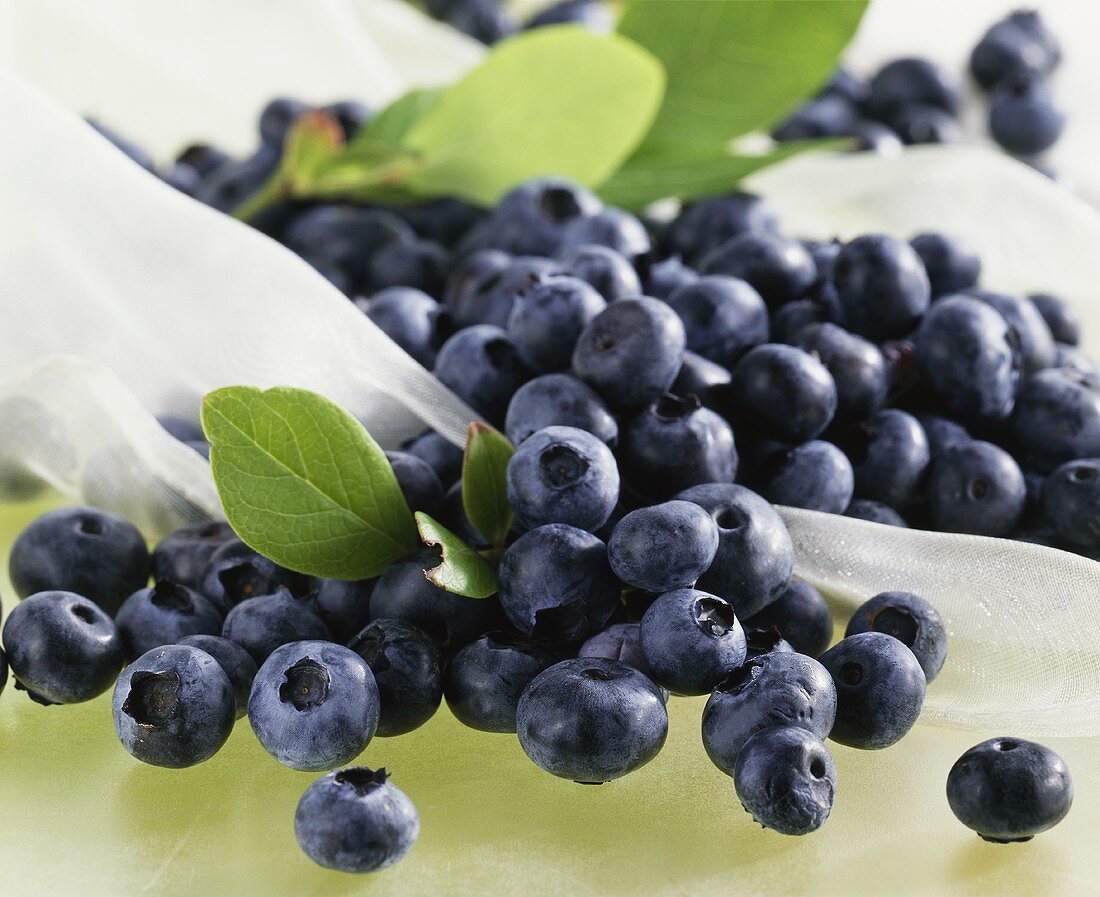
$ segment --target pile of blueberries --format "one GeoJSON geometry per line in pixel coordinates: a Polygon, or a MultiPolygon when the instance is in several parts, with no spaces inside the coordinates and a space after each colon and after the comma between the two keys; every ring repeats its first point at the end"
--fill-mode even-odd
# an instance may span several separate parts
{"type": "MultiPolygon", "coordinates": [[[[953,75],[925,58],[907,57],[888,62],[867,81],[841,70],[820,94],[779,125],[772,136],[779,141],[852,136],[860,149],[890,152],[905,144],[953,143],[961,139],[959,120],[963,94],[953,75]]],[[[988,97],[988,133],[1006,151],[1049,173],[1040,156],[1058,142],[1067,119],[1056,98],[1049,79],[1061,60],[1060,43],[1035,10],[1017,10],[989,28],[972,51],[968,69],[976,87],[988,97]]]]}

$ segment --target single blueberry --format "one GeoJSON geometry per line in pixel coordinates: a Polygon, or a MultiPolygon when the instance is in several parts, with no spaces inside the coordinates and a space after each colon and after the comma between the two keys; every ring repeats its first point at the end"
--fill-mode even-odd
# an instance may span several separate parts
{"type": "Polygon", "coordinates": [[[877,595],[862,604],[851,617],[845,632],[846,637],[863,632],[881,632],[898,639],[913,652],[921,666],[927,682],[931,682],[941,670],[947,655],[947,637],[945,625],[939,613],[930,602],[913,593],[902,591],[889,591],[877,595]]]}
{"type": "Polygon", "coordinates": [[[183,768],[205,761],[215,754],[228,739],[235,721],[235,697],[229,677],[213,656],[194,646],[171,645],[157,648],[141,656],[123,670],[114,689],[112,709],[116,732],[124,748],[140,761],[160,767],[183,768]]]}
{"type": "Polygon", "coordinates": [[[764,497],[774,504],[841,515],[850,504],[854,488],[854,476],[851,464],[842,451],[830,443],[812,439],[774,457],[768,473],[768,480],[763,492],[764,497]]]}
{"type": "Polygon", "coordinates": [[[889,123],[900,110],[915,103],[932,105],[952,114],[957,112],[959,104],[959,94],[958,87],[945,71],[929,60],[919,58],[907,57],[893,60],[882,67],[869,82],[869,93],[866,103],[866,109],[873,118],[889,123]]]}
{"type": "Polygon", "coordinates": [[[218,635],[222,628],[222,614],[202,595],[184,586],[160,579],[154,587],[138,590],[123,603],[116,615],[116,623],[128,656],[134,658],[162,645],[179,643],[182,638],[191,635],[218,635]]]}
{"type": "Polygon", "coordinates": [[[919,257],[925,268],[933,297],[967,290],[977,285],[981,270],[981,260],[977,253],[963,237],[936,232],[926,232],[917,235],[910,240],[910,244],[919,257]]]}
{"type": "Polygon", "coordinates": [[[246,649],[259,665],[274,651],[284,644],[308,640],[329,640],[331,636],[315,606],[311,597],[297,598],[286,587],[280,587],[273,594],[260,595],[241,602],[231,609],[225,619],[221,632],[222,637],[232,640],[246,649]]]}
{"type": "Polygon", "coordinates": [[[513,733],[517,731],[517,708],[523,692],[534,678],[552,663],[551,655],[536,643],[508,631],[486,633],[459,651],[447,666],[444,681],[444,694],[449,708],[459,721],[472,728],[488,732],[513,733]]]}
{"type": "Polygon", "coordinates": [[[1026,486],[1023,474],[1012,456],[999,447],[987,442],[974,440],[964,445],[942,451],[929,468],[926,492],[930,512],[936,529],[945,532],[959,532],[990,536],[1006,536],[1015,528],[1025,507],[1026,486]]]}
{"type": "Polygon", "coordinates": [[[742,622],[747,631],[751,631],[774,628],[799,653],[816,658],[828,648],[833,636],[833,622],[828,606],[819,591],[804,580],[794,577],[785,591],[774,601],[760,611],[742,622]]]}
{"type": "Polygon", "coordinates": [[[795,140],[803,140],[847,136],[851,134],[859,118],[859,111],[855,104],[846,98],[838,95],[827,95],[809,101],[781,122],[772,132],[773,139],[781,142],[795,140]]]}
{"type": "Polygon", "coordinates": [[[795,345],[817,357],[833,377],[837,393],[837,416],[850,420],[864,420],[884,403],[888,389],[888,374],[885,360],[880,350],[873,343],[830,323],[812,323],[802,329],[794,341],[795,345]]]}
{"type": "Polygon", "coordinates": [[[225,543],[236,538],[229,524],[221,521],[209,521],[189,525],[168,535],[157,544],[151,555],[152,576],[155,581],[164,579],[194,589],[199,588],[202,576],[213,553],[225,543]]]}
{"type": "Polygon", "coordinates": [[[600,396],[587,385],[569,374],[554,373],[537,377],[520,387],[510,401],[505,419],[505,432],[510,441],[517,446],[534,433],[549,426],[568,426],[589,432],[613,448],[618,444],[619,426],[600,396]]]}
{"type": "Polygon", "coordinates": [[[776,210],[766,199],[750,193],[736,192],[730,194],[707,198],[692,203],[677,217],[670,227],[667,236],[668,246],[672,252],[689,261],[700,259],[711,250],[733,238],[749,233],[776,232],[779,228],[779,219],[776,210]]]}
{"type": "Polygon", "coordinates": [[[718,549],[718,527],[711,515],[700,506],[688,501],[677,500],[638,509],[626,514],[616,525],[607,546],[607,556],[615,575],[626,584],[651,592],[662,592],[692,586],[710,566],[718,549]]]}
{"type": "Polygon", "coordinates": [[[1041,75],[1049,74],[1058,64],[1061,58],[1061,51],[1056,38],[1048,29],[1037,11],[1023,9],[1015,11],[989,28],[972,50],[969,60],[969,72],[981,88],[988,90],[1009,77],[1028,74],[1041,75]]]}
{"type": "Polygon", "coordinates": [[[740,617],[750,617],[781,596],[791,581],[794,553],[789,534],[781,518],[767,501],[743,486],[732,484],[704,484],[680,492],[675,498],[700,505],[714,518],[719,530],[719,546],[713,563],[697,584],[699,588],[714,593],[730,603],[740,617]]]}
{"type": "Polygon", "coordinates": [[[545,178],[526,182],[513,189],[501,199],[488,221],[491,246],[518,255],[532,255],[551,256],[556,253],[570,224],[599,212],[603,206],[596,196],[573,182],[558,178],[545,178]]]}
{"type": "Polygon", "coordinates": [[[382,248],[394,242],[411,243],[416,239],[415,234],[407,224],[393,213],[379,209],[331,205],[316,205],[299,214],[285,229],[283,239],[289,248],[306,258],[323,258],[346,272],[356,286],[367,284],[370,259],[382,248]]]}
{"type": "Polygon", "coordinates": [[[916,417],[926,435],[929,444],[930,454],[933,461],[949,449],[965,446],[972,440],[964,426],[950,419],[931,414],[917,414],[916,417]]]}
{"type": "Polygon", "coordinates": [[[475,325],[459,331],[444,343],[437,356],[434,371],[437,378],[478,413],[483,414],[490,423],[497,424],[503,421],[510,399],[520,386],[532,375],[521,359],[513,341],[501,328],[489,325],[475,325]]]}
{"type": "Polygon", "coordinates": [[[643,294],[641,283],[635,268],[624,256],[609,247],[598,245],[583,245],[565,254],[561,261],[562,273],[583,280],[597,290],[607,302],[636,297],[643,294]]]}
{"type": "Polygon", "coordinates": [[[1036,307],[1029,299],[978,289],[971,289],[967,293],[995,309],[1005,320],[1017,338],[1021,367],[1024,374],[1030,374],[1051,366],[1055,357],[1055,345],[1049,328],[1036,307]]]}
{"type": "Polygon", "coordinates": [[[79,595],[64,591],[44,591],[27,597],[12,609],[3,625],[3,643],[8,657],[4,677],[9,664],[18,689],[27,691],[30,697],[41,704],[70,704],[89,700],[109,689],[124,662],[124,647],[114,622],[98,605],[79,595]]]}
{"type": "Polygon", "coordinates": [[[688,349],[728,368],[733,367],[743,354],[751,348],[768,340],[769,324],[767,308],[757,291],[745,281],[737,278],[711,275],[703,277],[674,291],[667,301],[684,323],[688,349]]]}
{"type": "Polygon", "coordinates": [[[441,511],[444,499],[443,487],[436,473],[426,461],[410,453],[399,451],[390,451],[386,454],[410,511],[422,511],[432,516],[438,516],[441,511]]]}
{"type": "Polygon", "coordinates": [[[643,652],[656,682],[675,694],[698,695],[708,693],[732,670],[744,663],[747,652],[745,634],[731,604],[717,596],[691,588],[680,588],[663,594],[649,607],[642,618],[640,635],[643,652]]]}
{"type": "Polygon", "coordinates": [[[1056,342],[1072,346],[1077,346],[1080,339],[1080,320],[1075,310],[1061,298],[1047,293],[1037,293],[1027,296],[1043,318],[1056,342]]]}
{"type": "Polygon", "coordinates": [[[435,431],[429,430],[403,445],[403,450],[424,460],[432,467],[444,488],[448,488],[460,478],[463,459],[463,449],[455,445],[435,431]]]}
{"type": "Polygon", "coordinates": [[[430,296],[442,296],[450,263],[450,253],[436,241],[418,239],[410,242],[394,241],[382,247],[372,255],[367,264],[367,287],[375,291],[382,291],[389,288],[400,287],[419,290],[430,296]]]}
{"type": "Polygon", "coordinates": [[[277,97],[269,101],[262,110],[259,118],[258,127],[260,139],[266,144],[281,148],[287,134],[299,117],[310,111],[310,105],[297,99],[285,97],[277,97]]]}
{"type": "Polygon", "coordinates": [[[274,562],[264,557],[236,538],[224,543],[213,552],[199,581],[199,590],[222,614],[226,614],[239,603],[253,597],[272,593],[283,580],[281,571],[274,562]]]}
{"type": "Polygon", "coordinates": [[[608,207],[591,215],[573,220],[564,229],[557,253],[565,255],[586,246],[597,245],[613,249],[632,263],[646,256],[652,248],[649,235],[642,223],[633,215],[619,208],[608,207]]]}
{"type": "Polygon", "coordinates": [[[902,509],[915,497],[922,485],[931,457],[928,439],[916,418],[904,411],[889,408],[876,413],[853,432],[848,451],[855,473],[855,494],[861,498],[882,502],[896,509],[902,509]]]}
{"type": "Polygon", "coordinates": [[[1088,549],[1100,548],[1100,458],[1086,458],[1068,462],[1055,469],[1042,483],[1041,496],[1041,512],[1043,524],[1060,543],[1088,549]]]}
{"type": "Polygon", "coordinates": [[[769,306],[774,307],[803,297],[814,283],[816,272],[813,258],[802,244],[770,233],[756,232],[741,235],[717,246],[702,259],[700,266],[702,273],[709,275],[726,275],[742,279],[752,286],[769,306]]]}
{"type": "Polygon", "coordinates": [[[480,281],[476,291],[466,299],[465,305],[455,313],[456,319],[461,326],[473,324],[486,324],[507,328],[509,317],[519,295],[541,280],[561,273],[559,263],[543,257],[518,257],[510,260],[500,275],[480,281]]]}
{"type": "Polygon", "coordinates": [[[489,212],[481,207],[455,197],[441,197],[435,199],[389,207],[410,225],[421,238],[435,241],[449,248],[455,248],[461,239],[489,216],[489,212]]]}
{"type": "Polygon", "coordinates": [[[555,276],[540,280],[516,296],[508,322],[508,331],[522,361],[532,370],[542,373],[560,371],[569,367],[578,336],[591,320],[607,307],[606,300],[592,287],[576,277],[555,276]]]}
{"type": "Polygon", "coordinates": [[[821,827],[828,817],[834,801],[837,777],[835,764],[825,744],[807,729],[790,726],[779,726],[763,730],[750,738],[739,754],[733,774],[738,799],[757,823],[786,835],[805,835],[821,827]]]}
{"type": "Polygon", "coordinates": [[[374,770],[364,767],[352,767],[329,773],[309,786],[298,803],[294,821],[295,836],[303,852],[318,865],[341,872],[366,873],[381,870],[401,860],[412,848],[419,834],[420,822],[415,806],[405,794],[390,783],[385,769],[374,770]]]}
{"type": "Polygon", "coordinates": [[[820,303],[811,299],[802,299],[786,303],[774,311],[770,326],[771,338],[773,342],[797,345],[804,329],[811,325],[827,322],[829,318],[828,310],[820,303]]]}
{"type": "Polygon", "coordinates": [[[434,715],[442,699],[442,659],[440,650],[429,637],[417,628],[399,620],[375,619],[349,641],[348,647],[366,661],[374,676],[380,700],[380,711],[377,734],[384,737],[403,734],[418,728],[434,715]]]}
{"type": "Polygon", "coordinates": [[[501,308],[488,308],[488,300],[493,288],[500,282],[513,260],[507,252],[491,249],[484,249],[470,253],[456,263],[449,275],[443,293],[443,303],[449,310],[457,326],[464,327],[480,323],[492,323],[502,327],[506,322],[511,309],[511,297],[503,302],[501,308]]]}
{"type": "Polygon", "coordinates": [[[1017,457],[1026,465],[1040,472],[1048,472],[1065,462],[1079,458],[1100,457],[1100,377],[1066,369],[1049,369],[1025,378],[1020,388],[1010,423],[1012,435],[1019,450],[1017,457]]]}
{"type": "Polygon", "coordinates": [[[536,637],[575,642],[585,639],[602,628],[618,605],[621,588],[609,564],[608,550],[603,541],[585,530],[559,523],[552,523],[532,529],[514,542],[504,553],[499,570],[499,599],[505,613],[513,625],[522,632],[536,637]]]}
{"type": "Polygon", "coordinates": [[[326,641],[305,640],[286,644],[272,652],[258,669],[248,701],[248,718],[257,738],[266,751],[282,764],[298,770],[315,771],[330,769],[351,761],[366,748],[377,730],[380,712],[379,692],[368,664],[352,650],[326,641]]]}
{"type": "Polygon", "coordinates": [[[889,123],[904,145],[942,144],[959,143],[962,139],[963,133],[956,116],[934,105],[925,103],[914,103],[898,108],[889,123]]]}
{"type": "Polygon", "coordinates": [[[679,371],[686,346],[686,336],[682,321],[666,303],[647,297],[613,302],[585,327],[577,341],[572,360],[575,373],[598,392],[611,406],[625,410],[637,409],[653,401],[668,390],[679,371]]]}
{"type": "Polygon", "coordinates": [[[882,632],[870,631],[848,636],[820,656],[820,661],[832,676],[837,690],[837,715],[830,737],[839,743],[862,749],[880,749],[890,746],[902,738],[914,725],[922,709],[926,690],[926,679],[922,668],[914,654],[903,642],[882,632]]]}
{"type": "Polygon", "coordinates": [[[970,748],[953,765],[947,780],[947,800],[957,818],[987,841],[1002,843],[1026,841],[1057,824],[1069,813],[1073,798],[1073,785],[1069,770],[1060,756],[1050,749],[1037,743],[1013,737],[996,737],[970,748]]]}
{"type": "Polygon", "coordinates": [[[508,463],[506,478],[507,497],[520,526],[529,529],[548,523],[562,523],[590,531],[598,529],[608,520],[619,498],[619,473],[615,459],[608,447],[597,437],[583,430],[565,426],[551,426],[538,431],[523,442],[508,463]]]}
{"type": "Polygon", "coordinates": [[[377,579],[357,580],[342,580],[318,578],[314,582],[313,603],[323,622],[335,641],[345,644],[370,621],[370,599],[377,579]]]}
{"type": "Polygon", "coordinates": [[[199,649],[214,658],[229,678],[233,690],[235,702],[235,718],[239,719],[246,714],[249,695],[258,667],[251,655],[236,643],[218,636],[200,634],[187,636],[181,639],[178,644],[199,649]]]}
{"type": "Polygon", "coordinates": [[[355,303],[383,332],[422,365],[429,368],[433,366],[439,348],[453,332],[453,325],[448,312],[426,293],[413,287],[395,286],[380,291],[368,299],[356,299],[355,303]]]}
{"type": "Polygon", "coordinates": [[[579,658],[558,662],[536,676],[523,693],[516,712],[520,744],[534,763],[554,775],[584,783],[602,783],[636,770],[654,758],[664,744],[669,722],[660,689],[648,677],[627,664],[600,658],[579,658]]]}
{"type": "Polygon", "coordinates": [[[1066,114],[1055,98],[1049,84],[1044,78],[1026,74],[1010,76],[998,84],[991,93],[989,111],[989,131],[994,140],[1010,153],[1027,156],[1037,154],[1049,149],[1060,139],[1066,124],[1066,114]]]}
{"type": "Polygon", "coordinates": [[[753,658],[729,673],[715,688],[707,702],[702,716],[702,741],[709,757],[718,768],[733,776],[738,756],[748,740],[759,731],[776,726],[795,726],[811,732],[819,739],[825,739],[832,729],[837,707],[836,689],[828,671],[814,659],[797,653],[772,651],[753,658]]]}
{"type": "Polygon", "coordinates": [[[845,512],[845,516],[884,525],[907,528],[908,524],[905,520],[895,509],[883,503],[866,499],[854,499],[845,512]]]}
{"type": "Polygon", "coordinates": [[[872,340],[879,340],[906,335],[917,323],[928,309],[931,295],[929,280],[920,257],[909,244],[885,234],[869,234],[856,238],[842,247],[835,262],[834,279],[846,326],[853,331],[872,340]]]}
{"type": "Polygon", "coordinates": [[[113,615],[127,596],[148,583],[150,559],[144,538],[132,524],[115,514],[92,507],[75,506],[56,509],[39,516],[18,535],[11,548],[8,572],[13,587],[21,598],[43,591],[69,591],[88,598],[113,615]]]}
{"type": "Polygon", "coordinates": [[[676,289],[696,281],[700,276],[696,270],[684,264],[678,256],[673,256],[651,264],[645,282],[644,294],[659,299],[667,300],[676,289]]]}
{"type": "Polygon", "coordinates": [[[640,623],[630,622],[613,624],[586,640],[579,648],[577,654],[579,658],[596,657],[619,661],[635,668],[652,679],[653,675],[641,646],[641,630],[640,623]]]}
{"type": "Polygon", "coordinates": [[[712,390],[718,387],[723,387],[729,383],[732,375],[727,368],[687,350],[684,355],[683,363],[670,391],[675,396],[697,396],[704,405],[709,405],[712,400],[712,390]]]}
{"type": "Polygon", "coordinates": [[[175,158],[175,163],[194,169],[203,178],[208,176],[219,167],[230,160],[230,156],[221,150],[209,144],[195,143],[186,146],[175,158]]]}
{"type": "Polygon", "coordinates": [[[682,398],[667,394],[628,421],[623,430],[620,463],[622,476],[638,494],[654,500],[666,499],[685,488],[704,483],[732,482],[738,470],[738,457],[732,429],[726,421],[712,410],[702,407],[699,399],[692,395],[682,398]]]}

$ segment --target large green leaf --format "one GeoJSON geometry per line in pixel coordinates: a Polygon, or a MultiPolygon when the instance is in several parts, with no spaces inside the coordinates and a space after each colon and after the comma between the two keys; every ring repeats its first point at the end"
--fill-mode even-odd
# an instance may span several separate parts
{"type": "Polygon", "coordinates": [[[645,143],[720,142],[770,125],[786,115],[827,79],[837,63],[838,56],[853,34],[867,3],[863,0],[758,0],[754,2],[717,2],[713,0],[638,0],[629,4],[619,25],[619,32],[647,48],[664,64],[668,78],[664,102],[645,143]]]}
{"type": "Polygon", "coordinates": [[[438,546],[441,550],[441,561],[439,565],[426,571],[425,575],[433,584],[449,592],[472,598],[479,599],[490,597],[497,592],[497,575],[494,566],[466,544],[456,535],[423,512],[417,512],[415,516],[418,529],[424,543],[430,546],[438,546]]]}
{"type": "Polygon", "coordinates": [[[211,445],[211,467],[227,519],[241,540],[279,564],[312,575],[343,579],[362,579],[381,574],[392,562],[418,546],[415,523],[384,452],[355,418],[324,397],[300,388],[278,387],[264,391],[251,387],[235,386],[216,390],[205,397],[201,421],[211,445]]]}
{"type": "Polygon", "coordinates": [[[462,498],[466,515],[471,524],[490,544],[502,544],[511,526],[513,514],[506,495],[505,477],[508,464],[514,452],[514,447],[502,433],[483,423],[474,422],[469,425],[462,474],[462,498]]]}
{"type": "Polygon", "coordinates": [[[386,107],[359,132],[351,143],[352,147],[364,143],[381,143],[399,147],[403,139],[410,129],[438,99],[444,90],[437,88],[424,88],[410,91],[386,107]]]}

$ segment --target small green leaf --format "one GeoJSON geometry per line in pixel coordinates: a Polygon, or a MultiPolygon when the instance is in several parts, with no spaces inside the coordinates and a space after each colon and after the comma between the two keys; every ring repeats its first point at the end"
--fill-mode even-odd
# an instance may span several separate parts
{"type": "Polygon", "coordinates": [[[406,186],[418,194],[454,194],[478,203],[491,204],[514,185],[540,175],[557,174],[593,187],[611,175],[647,133],[663,94],[664,76],[660,63],[637,45],[616,35],[598,35],[578,26],[564,26],[529,31],[497,44],[481,64],[440,96],[405,135],[402,146],[418,155],[420,164],[407,173],[406,186]]]}
{"type": "Polygon", "coordinates": [[[201,422],[211,446],[211,467],[228,522],[243,541],[275,562],[298,572],[339,579],[362,579],[379,575],[394,561],[417,548],[415,523],[384,452],[355,418],[324,397],[303,389],[278,387],[264,391],[253,387],[236,386],[219,389],[204,397],[201,422]]]}
{"type": "Polygon", "coordinates": [[[640,209],[657,200],[670,197],[687,200],[728,192],[743,178],[756,171],[807,150],[837,148],[845,145],[842,139],[783,143],[765,155],[732,155],[725,145],[702,144],[643,147],[614,175],[599,189],[602,198],[608,203],[634,209],[640,209]]]}
{"type": "Polygon", "coordinates": [[[405,136],[413,125],[433,106],[443,92],[441,88],[423,88],[408,92],[385,108],[362,129],[352,141],[351,147],[366,142],[400,146],[405,136]]]}
{"type": "Polygon", "coordinates": [[[664,102],[645,143],[678,142],[721,142],[768,126],[785,116],[826,80],[837,64],[838,57],[853,35],[867,4],[864,0],[759,0],[755,2],[715,2],[711,0],[636,0],[628,5],[619,25],[619,32],[649,50],[664,64],[669,79],[664,102]]]}
{"type": "Polygon", "coordinates": [[[513,514],[506,495],[505,478],[508,463],[515,449],[504,435],[484,423],[474,422],[469,425],[462,474],[462,500],[467,517],[474,528],[491,544],[502,544],[511,526],[513,514]]]}
{"type": "Polygon", "coordinates": [[[415,516],[417,528],[424,543],[430,546],[439,546],[443,552],[440,565],[425,572],[426,577],[435,585],[449,592],[477,599],[490,597],[497,592],[497,576],[494,567],[483,557],[463,542],[460,538],[423,512],[416,512],[415,516]]]}

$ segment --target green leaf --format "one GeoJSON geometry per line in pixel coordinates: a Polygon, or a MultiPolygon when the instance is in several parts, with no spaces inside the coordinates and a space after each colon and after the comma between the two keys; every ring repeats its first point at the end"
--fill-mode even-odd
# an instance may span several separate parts
{"type": "Polygon", "coordinates": [[[417,528],[424,543],[430,546],[439,546],[443,552],[440,565],[425,572],[426,577],[435,585],[449,592],[477,599],[490,597],[497,592],[497,576],[494,567],[483,557],[463,542],[460,538],[423,512],[416,512],[415,516],[417,528]]]}
{"type": "Polygon", "coordinates": [[[511,526],[513,515],[506,496],[505,477],[507,467],[515,449],[504,435],[484,423],[474,422],[469,425],[462,474],[462,498],[465,511],[471,525],[491,544],[502,544],[511,526]]]}
{"type": "Polygon", "coordinates": [[[764,155],[732,155],[725,145],[704,144],[692,145],[665,145],[642,148],[598,190],[607,203],[638,210],[657,200],[670,197],[687,200],[728,192],[743,178],[760,169],[807,150],[837,148],[845,145],[843,140],[785,142],[764,155]]]}
{"type": "Polygon", "coordinates": [[[664,64],[668,77],[665,100],[645,143],[680,142],[720,142],[766,127],[787,115],[830,76],[841,52],[854,33],[866,6],[865,0],[759,0],[755,2],[714,2],[710,0],[637,0],[628,4],[618,32],[648,49],[664,64]]]}
{"type": "Polygon", "coordinates": [[[420,194],[453,194],[488,205],[518,183],[537,176],[557,174],[594,187],[611,175],[647,133],[661,100],[665,78],[659,62],[634,43],[614,35],[598,35],[573,25],[529,31],[497,44],[481,65],[444,92],[405,135],[402,146],[418,155],[420,163],[409,171],[404,185],[420,194]]]}
{"type": "Polygon", "coordinates": [[[364,579],[381,574],[392,562],[417,548],[417,533],[412,516],[384,452],[355,418],[326,398],[301,388],[278,387],[264,391],[253,387],[235,386],[216,390],[205,397],[202,409],[202,424],[211,446],[211,467],[228,522],[243,541],[277,563],[305,574],[342,579],[364,579]]]}
{"type": "Polygon", "coordinates": [[[381,143],[396,147],[401,145],[403,139],[410,129],[435,103],[443,92],[441,88],[424,88],[410,91],[386,107],[361,130],[352,141],[351,147],[363,143],[381,143]]]}

